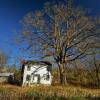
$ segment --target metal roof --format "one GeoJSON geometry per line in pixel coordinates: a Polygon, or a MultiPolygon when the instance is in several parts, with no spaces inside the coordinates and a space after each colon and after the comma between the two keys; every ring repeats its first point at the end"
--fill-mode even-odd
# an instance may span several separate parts
{"type": "Polygon", "coordinates": [[[11,75],[15,75],[12,73],[0,73],[0,77],[4,77],[2,76],[6,77],[11,75]]]}

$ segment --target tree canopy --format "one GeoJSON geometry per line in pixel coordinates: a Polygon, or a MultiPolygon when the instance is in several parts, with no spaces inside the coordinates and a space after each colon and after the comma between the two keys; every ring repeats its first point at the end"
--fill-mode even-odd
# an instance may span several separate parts
{"type": "Polygon", "coordinates": [[[91,54],[91,49],[96,48],[96,49],[100,49],[100,25],[100,20],[96,18],[89,16],[87,12],[77,7],[75,8],[72,4],[71,0],[67,0],[69,1],[65,3],[61,2],[60,2],[56,4],[46,3],[43,9],[37,11],[37,10],[33,12],[29,12],[26,16],[25,15],[22,21],[23,27],[21,31],[20,38],[26,45],[27,46],[26,49],[31,51],[33,53],[37,53],[43,56],[53,56],[55,61],[58,65],[60,77],[60,82],[63,84],[67,83],[66,82],[66,77],[65,68],[67,63],[69,63],[74,60],[79,59],[86,56],[87,55],[91,54]]]}

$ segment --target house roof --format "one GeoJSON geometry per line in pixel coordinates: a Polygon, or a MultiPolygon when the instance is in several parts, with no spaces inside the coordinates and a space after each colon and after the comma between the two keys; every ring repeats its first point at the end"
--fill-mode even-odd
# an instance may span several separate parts
{"type": "Polygon", "coordinates": [[[0,73],[0,78],[1,76],[6,77],[14,74],[12,73],[0,73]]]}
{"type": "Polygon", "coordinates": [[[24,66],[26,64],[32,64],[43,65],[47,65],[51,66],[52,64],[50,62],[46,61],[25,61],[23,62],[24,66]]]}

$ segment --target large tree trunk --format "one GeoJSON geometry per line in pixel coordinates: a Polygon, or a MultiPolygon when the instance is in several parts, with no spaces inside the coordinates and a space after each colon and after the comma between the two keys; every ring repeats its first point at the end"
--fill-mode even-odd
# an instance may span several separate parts
{"type": "Polygon", "coordinates": [[[59,67],[60,77],[60,84],[65,85],[67,83],[66,76],[65,64],[64,63],[60,63],[59,65],[60,69],[59,67]]]}

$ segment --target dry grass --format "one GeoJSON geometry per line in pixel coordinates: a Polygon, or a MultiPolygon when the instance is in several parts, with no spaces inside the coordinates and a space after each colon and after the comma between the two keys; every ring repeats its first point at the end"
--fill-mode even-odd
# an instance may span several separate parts
{"type": "MultiPolygon", "coordinates": [[[[63,97],[63,99],[64,100],[65,100],[64,98],[77,97],[81,97],[79,98],[83,97],[98,98],[100,95],[100,89],[91,89],[79,87],[71,86],[67,85],[69,86],[38,86],[34,85],[33,87],[21,87],[12,85],[8,85],[6,84],[4,85],[0,85],[0,98],[1,98],[0,100],[8,100],[7,98],[11,98],[9,100],[14,100],[12,99],[17,100],[45,100],[43,99],[45,96],[50,97],[63,97]],[[43,98],[41,99],[35,99],[33,98],[36,94],[38,98],[40,96],[43,98]],[[32,99],[29,99],[30,98],[32,99]]],[[[59,99],[55,99],[51,98],[53,99],[49,99],[50,100],[61,100],[59,99]]],[[[87,99],[81,99],[84,100],[89,100],[87,99]]],[[[82,100],[80,99],[75,99],[78,100],[82,100]]],[[[48,100],[48,99],[44,99],[47,100],[48,100]]]]}

